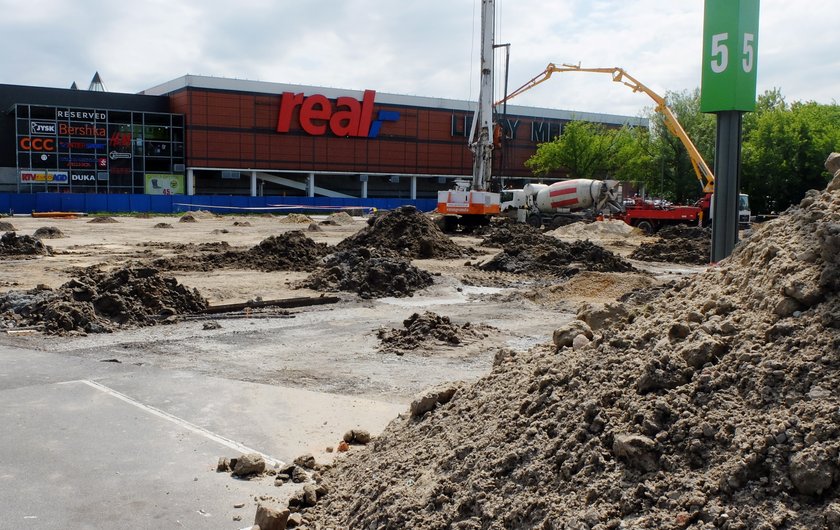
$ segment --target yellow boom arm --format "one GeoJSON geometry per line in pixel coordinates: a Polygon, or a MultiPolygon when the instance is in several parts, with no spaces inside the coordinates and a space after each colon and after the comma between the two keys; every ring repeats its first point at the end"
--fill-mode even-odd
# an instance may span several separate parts
{"type": "Polygon", "coordinates": [[[578,65],[572,65],[564,64],[559,67],[550,62],[545,70],[495,104],[498,105],[523,93],[548,80],[553,73],[574,72],[585,72],[609,74],[614,82],[621,83],[629,87],[635,92],[642,92],[648,95],[656,104],[655,110],[663,115],[665,125],[682,143],[688,152],[691,163],[705,193],[710,193],[714,192],[714,176],[711,170],[671,110],[666,104],[665,99],[630,75],[620,67],[608,68],[583,68],[578,65]]]}

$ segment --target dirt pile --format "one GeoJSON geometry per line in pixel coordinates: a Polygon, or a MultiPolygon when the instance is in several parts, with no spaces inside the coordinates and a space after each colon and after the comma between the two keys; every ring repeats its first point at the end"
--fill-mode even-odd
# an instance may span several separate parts
{"type": "Polygon", "coordinates": [[[323,224],[341,226],[352,225],[354,222],[353,218],[346,212],[343,211],[330,214],[322,223],[323,224]]]}
{"type": "Polygon", "coordinates": [[[357,233],[341,241],[337,246],[340,251],[361,247],[392,250],[410,259],[445,258],[456,258],[465,256],[465,251],[444,234],[432,220],[412,206],[404,206],[394,210],[381,212],[369,218],[367,226],[357,233]]]}
{"type": "Polygon", "coordinates": [[[279,222],[286,224],[308,224],[314,221],[308,216],[304,214],[291,213],[280,218],[279,222]]]}
{"type": "Polygon", "coordinates": [[[198,217],[192,212],[188,212],[184,214],[179,218],[179,222],[184,223],[193,223],[198,222],[198,217]]]}
{"type": "Polygon", "coordinates": [[[17,236],[15,232],[5,232],[0,238],[0,256],[17,256],[40,255],[50,255],[52,251],[51,247],[47,246],[37,238],[25,235],[21,236],[17,236]]]}
{"type": "Polygon", "coordinates": [[[164,258],[153,261],[153,266],[164,270],[207,271],[222,268],[239,268],[247,270],[277,271],[279,270],[310,271],[319,266],[321,259],[331,252],[331,247],[323,243],[318,243],[305,235],[302,231],[296,230],[267,238],[248,250],[231,250],[227,243],[208,243],[197,245],[182,245],[176,248],[182,254],[173,258],[164,258]]]}
{"type": "Polygon", "coordinates": [[[588,307],[575,322],[577,347],[537,348],[525,354],[501,349],[490,374],[473,385],[454,385],[424,412],[397,418],[366,450],[350,455],[321,477],[329,493],[303,516],[318,528],[447,528],[470,529],[533,528],[603,529],[626,528],[785,528],[798,530],[840,527],[840,237],[840,174],[825,193],[809,192],[801,204],[761,228],[716,267],[680,281],[641,302],[588,307]]]}
{"type": "Polygon", "coordinates": [[[158,229],[170,229],[175,228],[169,223],[162,222],[154,225],[153,228],[158,229]]]}
{"type": "Polygon", "coordinates": [[[344,291],[357,293],[361,298],[400,297],[412,296],[416,291],[434,284],[431,274],[414,266],[404,258],[386,250],[380,250],[363,247],[357,247],[336,252],[326,257],[320,269],[315,271],[300,284],[304,287],[308,287],[320,291],[344,291]]]}
{"type": "Polygon", "coordinates": [[[431,351],[443,345],[450,346],[457,346],[485,338],[490,327],[485,325],[473,326],[469,321],[462,325],[453,324],[449,317],[427,311],[421,314],[416,312],[403,322],[403,328],[379,329],[376,336],[380,341],[380,351],[394,353],[401,355],[407,351],[416,350],[427,350],[431,351]]]}
{"type": "Polygon", "coordinates": [[[501,252],[488,261],[477,265],[481,269],[487,271],[498,271],[537,276],[568,277],[582,270],[605,272],[625,272],[633,270],[633,266],[617,255],[589,241],[563,242],[528,225],[515,223],[505,223],[494,226],[485,233],[482,245],[503,248],[501,252]]]}
{"type": "Polygon", "coordinates": [[[80,275],[55,290],[43,287],[25,291],[11,291],[0,296],[0,320],[5,328],[40,326],[44,332],[60,334],[73,331],[100,333],[123,328],[153,325],[182,314],[193,313],[205,308],[207,303],[196,290],[191,290],[178,283],[174,278],[161,276],[157,270],[150,268],[123,268],[108,273],[94,268],[82,270],[80,275]]]}
{"type": "Polygon", "coordinates": [[[97,216],[89,220],[88,223],[95,224],[103,223],[108,224],[119,223],[119,221],[109,216],[97,216]]]}
{"type": "Polygon", "coordinates": [[[9,222],[5,221],[0,221],[0,231],[8,232],[11,231],[15,231],[17,230],[13,224],[9,222]]]}
{"type": "Polygon", "coordinates": [[[40,239],[57,239],[65,237],[64,233],[58,228],[53,226],[46,227],[40,227],[34,232],[33,237],[40,239]]]}
{"type": "Polygon", "coordinates": [[[645,242],[632,252],[630,258],[639,260],[700,265],[708,264],[711,256],[711,229],[682,225],[664,227],[656,233],[659,239],[653,242],[645,242]]]}
{"type": "Polygon", "coordinates": [[[603,220],[605,221],[585,222],[578,222],[567,225],[548,232],[549,235],[565,239],[585,239],[604,240],[629,238],[635,236],[642,236],[641,231],[620,220],[603,220]]]}

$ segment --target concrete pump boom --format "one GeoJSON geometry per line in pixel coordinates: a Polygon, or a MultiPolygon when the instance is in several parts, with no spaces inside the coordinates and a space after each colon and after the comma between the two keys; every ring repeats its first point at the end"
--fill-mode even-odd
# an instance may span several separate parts
{"type": "Polygon", "coordinates": [[[550,62],[545,70],[512,92],[503,99],[494,104],[498,105],[523,93],[548,80],[553,73],[574,72],[585,72],[609,74],[614,82],[621,83],[629,87],[635,92],[642,92],[648,95],[656,104],[655,110],[663,115],[665,125],[682,143],[688,152],[691,163],[705,193],[713,193],[715,179],[711,170],[673,113],[667,105],[665,99],[630,75],[620,67],[608,68],[583,68],[578,65],[563,64],[559,67],[550,62]]]}

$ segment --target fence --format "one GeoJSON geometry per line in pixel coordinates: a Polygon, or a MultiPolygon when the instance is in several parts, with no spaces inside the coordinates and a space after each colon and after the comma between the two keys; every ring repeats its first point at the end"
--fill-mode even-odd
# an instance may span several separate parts
{"type": "Polygon", "coordinates": [[[412,205],[423,211],[435,210],[436,199],[409,199],[301,197],[270,196],[266,197],[234,196],[198,196],[176,195],[169,196],[137,194],[83,194],[42,192],[38,193],[0,193],[0,212],[12,214],[26,214],[37,212],[129,213],[138,212],[170,214],[193,210],[209,210],[218,213],[242,213],[251,209],[255,211],[299,211],[359,208],[389,210],[405,205],[412,205]]]}

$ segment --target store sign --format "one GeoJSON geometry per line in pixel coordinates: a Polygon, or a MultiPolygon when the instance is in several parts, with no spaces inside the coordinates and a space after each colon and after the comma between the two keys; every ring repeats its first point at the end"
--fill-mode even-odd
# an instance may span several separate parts
{"type": "Polygon", "coordinates": [[[71,183],[78,184],[94,183],[98,180],[96,174],[91,172],[87,173],[76,173],[74,172],[71,176],[71,183]]]}
{"type": "Polygon", "coordinates": [[[30,151],[47,152],[51,152],[55,151],[55,140],[51,138],[40,138],[22,137],[19,141],[20,150],[30,151]]]}
{"type": "Polygon", "coordinates": [[[294,112],[298,108],[298,125],[307,133],[314,136],[323,136],[328,130],[337,136],[374,138],[378,136],[383,122],[394,122],[399,120],[400,114],[395,111],[378,111],[376,120],[373,119],[375,91],[366,90],[361,101],[348,97],[338,97],[334,104],[327,98],[319,93],[306,97],[301,93],[286,92],[282,94],[276,132],[287,133],[291,129],[294,112]]]}
{"type": "Polygon", "coordinates": [[[152,174],[150,173],[145,175],[145,193],[155,195],[164,195],[185,194],[185,184],[183,175],[169,174],[152,174]]]}
{"type": "Polygon", "coordinates": [[[20,171],[20,183],[44,183],[67,184],[69,180],[68,172],[40,171],[41,172],[29,171],[20,171]]]}
{"type": "Polygon", "coordinates": [[[35,135],[47,136],[56,134],[56,123],[52,122],[42,122],[32,121],[30,124],[30,134],[35,135]]]}
{"type": "Polygon", "coordinates": [[[92,125],[78,125],[76,126],[65,123],[58,123],[58,134],[62,136],[98,137],[105,138],[106,136],[106,131],[104,127],[96,127],[92,125]]]}
{"type": "Polygon", "coordinates": [[[57,118],[62,119],[85,120],[99,120],[103,121],[106,120],[106,112],[88,109],[57,109],[56,114],[57,118]]]}

